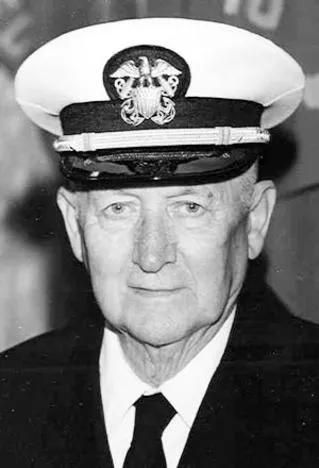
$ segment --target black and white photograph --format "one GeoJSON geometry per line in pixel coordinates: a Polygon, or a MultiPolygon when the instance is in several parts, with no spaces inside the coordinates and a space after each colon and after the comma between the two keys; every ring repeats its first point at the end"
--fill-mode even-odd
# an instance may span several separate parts
{"type": "Polygon", "coordinates": [[[319,2],[313,0],[0,0],[0,468],[317,468],[319,464],[319,120],[319,2]]]}

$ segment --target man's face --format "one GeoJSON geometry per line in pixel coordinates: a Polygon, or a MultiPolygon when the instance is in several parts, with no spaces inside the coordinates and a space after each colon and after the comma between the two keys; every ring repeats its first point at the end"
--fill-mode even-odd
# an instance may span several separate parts
{"type": "Polygon", "coordinates": [[[138,341],[157,346],[180,341],[199,331],[204,331],[224,320],[235,302],[245,275],[249,246],[248,234],[249,224],[249,210],[244,208],[239,184],[237,180],[225,183],[185,187],[162,187],[93,191],[76,195],[71,210],[73,218],[70,237],[75,253],[80,260],[84,260],[90,274],[94,293],[107,322],[115,329],[128,334],[138,341]]]}

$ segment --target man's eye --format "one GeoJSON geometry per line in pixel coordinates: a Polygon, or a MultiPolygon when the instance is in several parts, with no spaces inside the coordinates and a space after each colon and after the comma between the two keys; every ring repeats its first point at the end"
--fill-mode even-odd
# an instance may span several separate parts
{"type": "Polygon", "coordinates": [[[185,208],[189,213],[194,214],[198,213],[202,208],[199,204],[193,202],[189,202],[188,204],[187,202],[185,208]]]}
{"type": "Polygon", "coordinates": [[[106,207],[103,211],[105,215],[110,216],[118,216],[126,214],[129,212],[129,207],[126,203],[120,202],[115,202],[106,207]]]}
{"type": "Polygon", "coordinates": [[[180,202],[176,205],[175,210],[180,216],[191,216],[196,217],[194,216],[199,216],[204,213],[205,209],[199,204],[195,202],[180,202]]]}
{"type": "Polygon", "coordinates": [[[118,202],[113,204],[108,208],[113,212],[111,213],[118,214],[122,214],[125,210],[126,207],[125,207],[123,203],[118,203],[118,202]]]}

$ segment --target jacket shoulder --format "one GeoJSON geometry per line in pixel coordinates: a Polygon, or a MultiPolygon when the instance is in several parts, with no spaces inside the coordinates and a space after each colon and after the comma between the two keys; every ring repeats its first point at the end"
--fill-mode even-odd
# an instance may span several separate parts
{"type": "Polygon", "coordinates": [[[28,370],[39,370],[43,368],[64,367],[65,365],[76,364],[79,355],[83,358],[90,353],[96,344],[102,328],[99,323],[84,321],[76,325],[69,324],[61,328],[56,329],[30,339],[5,351],[0,354],[0,373],[12,371],[16,369],[23,369],[24,372],[28,370]]]}
{"type": "Polygon", "coordinates": [[[253,332],[256,336],[256,340],[269,345],[293,346],[295,348],[306,345],[315,349],[319,348],[319,324],[313,323],[293,315],[269,287],[267,286],[256,291],[244,290],[241,296],[239,306],[241,317],[245,325],[242,329],[242,340],[245,341],[247,332],[250,336],[253,332]]]}

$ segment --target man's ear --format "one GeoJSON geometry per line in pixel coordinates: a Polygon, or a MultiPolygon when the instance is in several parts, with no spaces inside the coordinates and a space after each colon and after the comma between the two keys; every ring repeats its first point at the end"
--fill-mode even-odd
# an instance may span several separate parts
{"type": "Polygon", "coordinates": [[[268,180],[256,182],[249,214],[248,225],[248,255],[250,259],[254,259],[261,253],[264,243],[265,238],[267,233],[271,217],[276,200],[276,189],[272,181],[268,180]]]}
{"type": "Polygon", "coordinates": [[[57,194],[57,203],[61,212],[63,216],[66,229],[71,246],[74,254],[77,259],[81,262],[83,262],[83,257],[81,235],[81,230],[79,225],[76,195],[75,193],[71,192],[63,187],[60,187],[57,194]]]}

